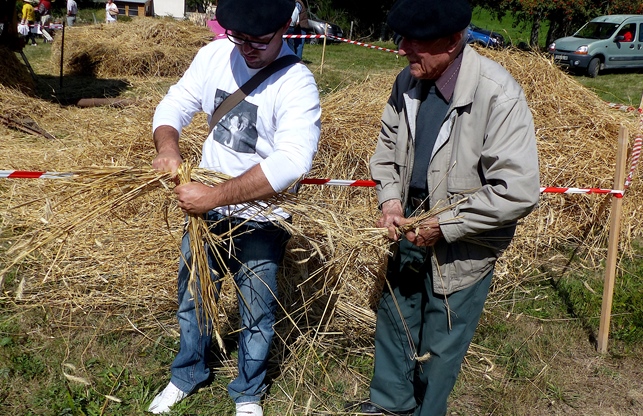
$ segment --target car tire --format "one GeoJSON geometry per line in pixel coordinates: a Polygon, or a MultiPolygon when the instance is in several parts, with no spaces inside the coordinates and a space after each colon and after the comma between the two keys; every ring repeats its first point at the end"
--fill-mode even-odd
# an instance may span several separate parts
{"type": "Polygon", "coordinates": [[[591,59],[587,68],[587,73],[591,78],[595,78],[599,73],[601,62],[600,63],[600,58],[596,57],[591,59]]]}

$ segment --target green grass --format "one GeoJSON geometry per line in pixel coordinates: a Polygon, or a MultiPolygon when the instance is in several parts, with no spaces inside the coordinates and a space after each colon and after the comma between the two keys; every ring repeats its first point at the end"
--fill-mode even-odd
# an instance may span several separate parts
{"type": "MultiPolygon", "coordinates": [[[[501,19],[497,19],[489,10],[477,7],[473,9],[472,19],[472,23],[479,27],[497,32],[504,36],[507,45],[517,45],[523,42],[528,44],[530,36],[531,26],[521,23],[515,23],[512,17],[507,14],[501,19]]],[[[538,45],[541,50],[545,50],[546,46],[546,38],[549,25],[546,21],[542,23],[539,33],[539,40],[538,45]]]]}
{"type": "Polygon", "coordinates": [[[605,101],[631,106],[638,107],[643,104],[643,70],[615,71],[606,71],[600,74],[596,78],[580,75],[574,75],[577,80],[583,85],[593,91],[605,101]]]}
{"type": "MultiPolygon", "coordinates": [[[[383,73],[396,73],[402,70],[407,64],[407,59],[398,57],[395,53],[385,51],[370,49],[366,47],[342,43],[337,44],[328,44],[325,49],[322,45],[305,45],[304,49],[303,58],[315,76],[321,93],[325,94],[342,88],[353,83],[363,81],[369,77],[376,76],[383,73]]],[[[395,45],[391,42],[374,42],[370,45],[396,50],[395,45]]]]}

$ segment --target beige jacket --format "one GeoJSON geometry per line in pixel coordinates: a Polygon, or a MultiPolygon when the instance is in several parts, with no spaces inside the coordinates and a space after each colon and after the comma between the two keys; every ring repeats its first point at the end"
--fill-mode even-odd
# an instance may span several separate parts
{"type": "MultiPolygon", "coordinates": [[[[522,89],[502,66],[482,56],[466,45],[452,101],[438,136],[431,158],[427,175],[431,207],[444,206],[468,196],[466,201],[454,206],[438,216],[444,238],[434,246],[435,255],[430,257],[434,279],[434,292],[442,294],[449,294],[472,285],[491,271],[498,257],[508,246],[514,234],[517,220],[527,215],[535,206],[539,198],[539,169],[533,120],[522,89]]],[[[414,160],[414,137],[417,111],[420,103],[418,81],[411,77],[408,67],[398,75],[382,117],[382,126],[375,152],[370,161],[371,174],[375,182],[380,205],[387,200],[400,199],[405,206],[414,160]]]]}

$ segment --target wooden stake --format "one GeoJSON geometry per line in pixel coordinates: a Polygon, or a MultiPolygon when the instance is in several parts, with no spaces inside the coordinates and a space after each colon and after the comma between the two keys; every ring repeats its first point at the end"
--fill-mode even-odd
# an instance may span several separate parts
{"type": "Polygon", "coordinates": [[[320,75],[323,74],[323,69],[325,53],[327,36],[328,28],[328,23],[325,23],[324,36],[323,42],[322,55],[320,67],[320,75]]]}
{"type": "Polygon", "coordinates": [[[64,47],[65,35],[66,17],[63,17],[62,24],[61,44],[60,61],[60,76],[59,85],[62,90],[63,87],[63,78],[64,56],[64,47]]]}
{"type": "MultiPolygon", "coordinates": [[[[607,353],[607,344],[610,324],[613,295],[620,231],[620,223],[622,211],[623,198],[613,197],[610,219],[610,228],[608,244],[608,252],[605,273],[601,315],[598,337],[598,351],[603,354],[607,353]]],[[[623,189],[625,180],[626,170],[628,135],[628,130],[622,126],[619,132],[616,165],[616,172],[614,182],[614,189],[619,190],[623,189]]]]}

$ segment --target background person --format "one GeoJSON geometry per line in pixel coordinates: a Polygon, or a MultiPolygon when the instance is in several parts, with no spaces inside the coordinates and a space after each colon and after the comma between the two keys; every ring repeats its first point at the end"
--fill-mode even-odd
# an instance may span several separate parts
{"type": "Polygon", "coordinates": [[[632,42],[634,39],[634,33],[636,30],[636,26],[635,24],[631,24],[626,27],[622,29],[618,35],[623,36],[623,38],[622,42],[632,42]]]}
{"type": "Polygon", "coordinates": [[[35,10],[32,4],[35,3],[35,0],[23,0],[22,15],[20,24],[27,26],[29,30],[25,36],[28,44],[30,42],[32,46],[37,46],[34,30],[35,18],[35,10]]]}
{"type": "MultiPolygon", "coordinates": [[[[306,33],[305,29],[309,29],[310,27],[308,20],[308,15],[306,7],[302,0],[296,0],[295,9],[293,10],[293,14],[291,18],[291,24],[286,34],[301,35],[306,33]]],[[[302,58],[305,39],[301,38],[288,38],[288,45],[301,60],[302,58]]]]}
{"type": "Polygon", "coordinates": [[[48,26],[51,19],[51,1],[47,0],[40,0],[38,4],[37,10],[40,17],[40,24],[43,26],[48,26]]]}
{"type": "Polygon", "coordinates": [[[533,209],[539,199],[539,170],[533,120],[522,89],[502,66],[481,56],[466,44],[466,31],[471,19],[471,8],[466,0],[397,0],[386,19],[392,30],[401,35],[399,54],[407,58],[410,64],[398,75],[382,117],[382,128],[370,165],[382,214],[376,225],[388,229],[394,254],[389,260],[386,277],[392,290],[386,285],[378,308],[375,341],[374,372],[370,387],[370,400],[360,405],[361,414],[413,414],[417,416],[446,415],[447,401],[476,328],[490,287],[495,261],[512,240],[517,221],[533,209]],[[417,212],[445,206],[444,211],[415,225],[417,212]],[[410,224],[415,226],[401,236],[397,230],[410,224]]]}
{"type": "Polygon", "coordinates": [[[73,26],[76,22],[76,18],[78,11],[78,9],[77,4],[75,0],[67,0],[67,26],[73,26]]]}
{"type": "MultiPolygon", "coordinates": [[[[304,65],[296,64],[273,74],[227,114],[236,121],[231,124],[223,118],[204,141],[200,166],[227,174],[234,178],[213,188],[196,182],[178,185],[175,190],[179,207],[189,214],[202,214],[212,226],[212,232],[219,234],[239,226],[230,244],[209,248],[210,259],[219,276],[224,275],[215,258],[225,259],[237,287],[241,322],[238,352],[238,375],[228,386],[228,392],[236,404],[236,415],[263,415],[260,401],[267,388],[265,378],[274,329],[277,291],[276,276],[290,234],[275,222],[290,216],[279,207],[270,207],[269,213],[263,214],[247,202],[265,199],[284,191],[311,168],[320,133],[320,107],[318,91],[313,75],[304,65]],[[237,148],[226,133],[235,125],[235,134],[245,117],[253,129],[244,128],[244,148],[237,148]]],[[[294,4],[294,0],[220,0],[216,12],[217,21],[225,28],[229,41],[213,42],[201,49],[179,82],[171,88],[156,110],[153,123],[154,140],[158,154],[152,164],[156,170],[175,173],[182,162],[178,143],[181,129],[189,124],[196,112],[203,111],[212,117],[216,99],[233,93],[256,73],[279,57],[293,54],[282,37],[287,30],[294,4]]],[[[178,318],[181,334],[179,351],[172,365],[170,383],[151,403],[148,410],[153,413],[163,413],[209,380],[210,376],[207,360],[211,345],[211,324],[201,312],[198,320],[194,304],[201,299],[187,290],[190,273],[186,265],[191,257],[189,235],[184,235],[178,278],[178,318]]]]}
{"type": "Polygon", "coordinates": [[[106,23],[114,23],[117,21],[118,13],[119,13],[117,5],[112,1],[114,0],[107,0],[106,7],[105,6],[106,12],[106,23]]]}
{"type": "MultiPolygon", "coordinates": [[[[299,21],[299,14],[301,10],[301,5],[295,1],[295,7],[292,13],[289,27],[286,34],[291,35],[300,35],[299,31],[295,29],[297,28],[299,21]]],[[[291,50],[296,53],[295,41],[299,39],[293,38],[288,38],[287,43],[291,50]]]]}

